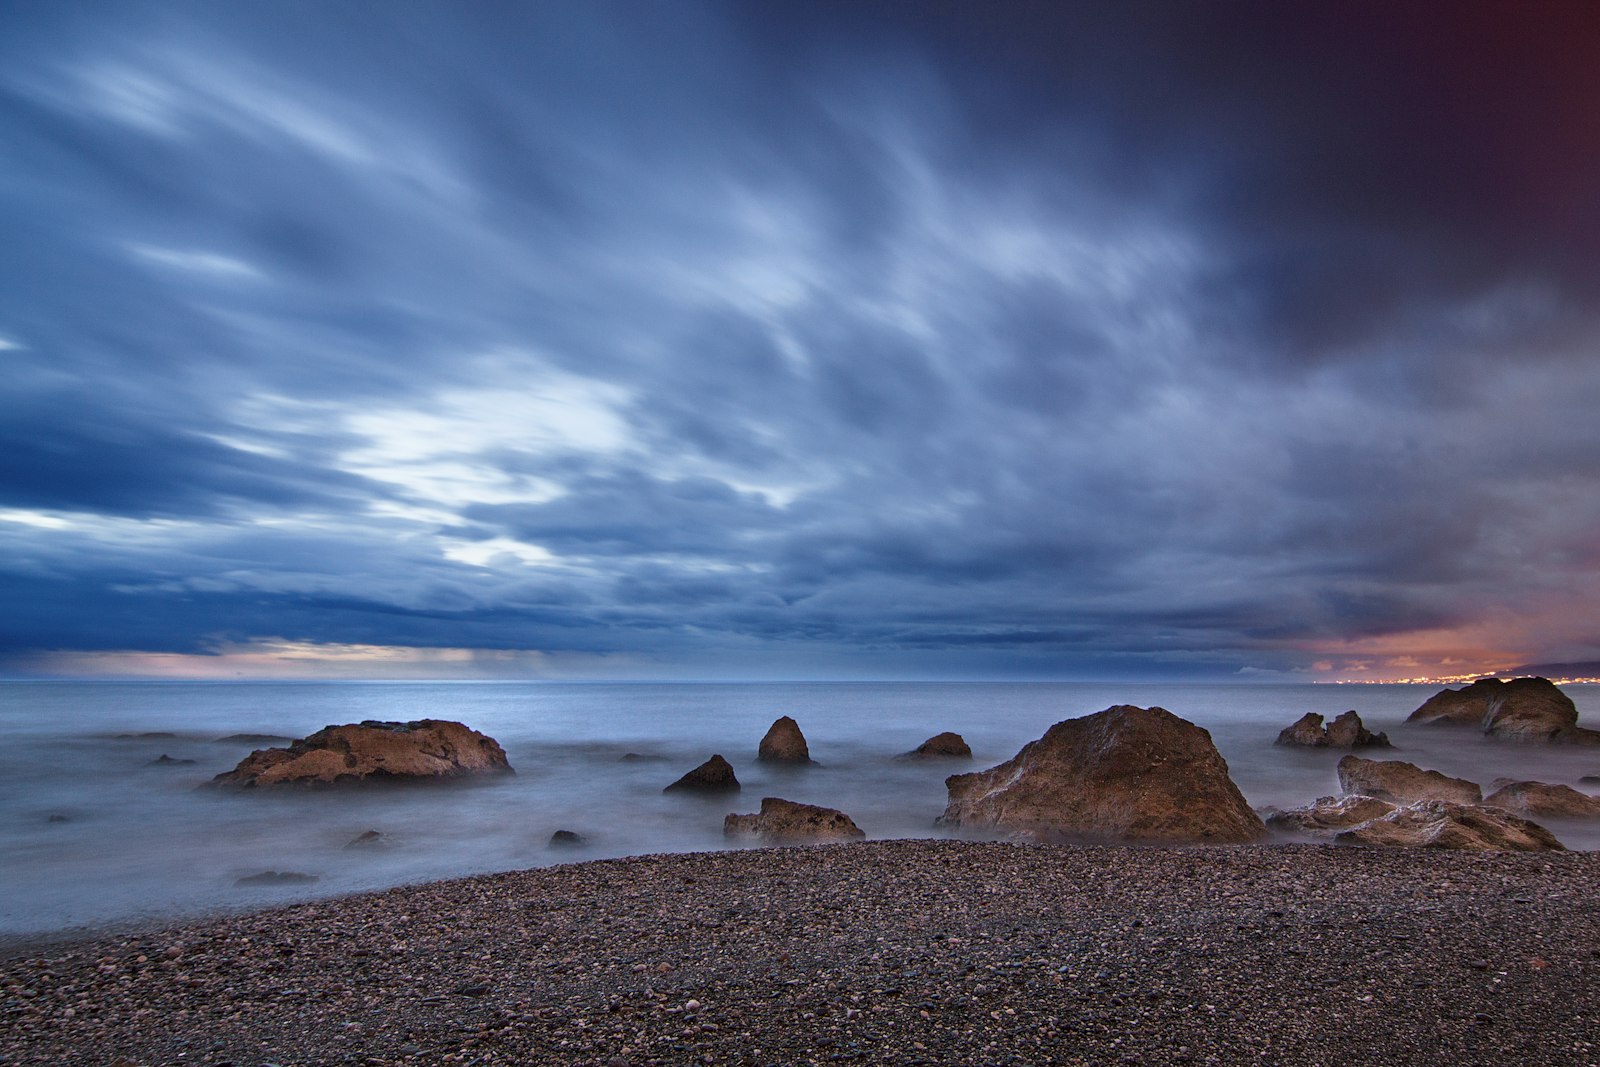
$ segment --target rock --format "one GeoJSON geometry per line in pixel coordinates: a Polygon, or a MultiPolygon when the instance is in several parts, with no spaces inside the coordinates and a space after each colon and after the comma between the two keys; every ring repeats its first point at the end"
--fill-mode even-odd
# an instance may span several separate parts
{"type": "Polygon", "coordinates": [[[767,762],[806,764],[811,762],[807,743],[796,721],[788,716],[782,716],[773,723],[759,744],[758,759],[767,762]]]}
{"type": "Polygon", "coordinates": [[[901,755],[899,759],[972,759],[971,749],[960,734],[946,731],[929,738],[915,749],[901,755]]]}
{"type": "Polygon", "coordinates": [[[1485,805],[1502,808],[1527,817],[1550,818],[1600,818],[1600,798],[1590,796],[1568,786],[1531,781],[1515,781],[1508,779],[1498,779],[1491,785],[1494,790],[1484,801],[1485,805]]]}
{"type": "Polygon", "coordinates": [[[213,739],[214,743],[227,744],[273,745],[290,743],[295,739],[281,735],[250,733],[236,733],[213,739]]]}
{"type": "Polygon", "coordinates": [[[739,791],[741,787],[731,765],[719,754],[714,754],[706,761],[664,788],[662,792],[684,791],[710,793],[732,792],[739,791]]]}
{"type": "Polygon", "coordinates": [[[1401,806],[1384,816],[1336,835],[1335,840],[1339,844],[1487,851],[1527,851],[1564,850],[1564,846],[1546,829],[1509,811],[1434,799],[1401,806]]]}
{"type": "Polygon", "coordinates": [[[423,720],[404,723],[367,720],[359,724],[329,726],[286,747],[254,751],[232,771],[217,775],[211,785],[244,788],[288,784],[339,784],[385,780],[444,780],[468,776],[512,773],[502,747],[492,739],[453,721],[423,720]]]}
{"type": "Polygon", "coordinates": [[[728,836],[756,836],[768,843],[781,843],[858,840],[866,837],[849,816],[835,809],[794,802],[774,797],[762,798],[760,813],[747,815],[729,814],[724,820],[724,833],[728,836]]]}
{"type": "Polygon", "coordinates": [[[664,762],[666,757],[655,754],[643,754],[635,752],[628,752],[619,757],[619,762],[626,762],[630,763],[639,762],[664,762]]]}
{"type": "Polygon", "coordinates": [[[128,732],[115,734],[113,739],[122,740],[142,740],[165,739],[177,739],[177,733],[165,731],[148,731],[144,732],[128,732]]]}
{"type": "Polygon", "coordinates": [[[385,836],[380,831],[374,830],[367,830],[346,843],[345,848],[370,848],[383,846],[386,842],[385,836]]]}
{"type": "Polygon", "coordinates": [[[61,813],[52,813],[47,816],[46,822],[54,824],[57,823],[65,823],[70,821],[70,817],[61,813]]]}
{"type": "Polygon", "coordinates": [[[586,845],[588,840],[584,835],[570,830],[559,829],[552,834],[549,843],[549,847],[576,847],[586,845]]]}
{"type": "Polygon", "coordinates": [[[1489,735],[1519,740],[1554,741],[1583,744],[1600,744],[1600,732],[1577,726],[1578,713],[1574,704],[1553,682],[1541,677],[1526,677],[1504,681],[1494,678],[1482,678],[1459,690],[1446,689],[1433,696],[1410,715],[1407,721],[1425,724],[1475,725],[1489,735]]]}
{"type": "Polygon", "coordinates": [[[1463,804],[1476,804],[1482,801],[1481,789],[1474,783],[1450,777],[1436,771],[1423,769],[1404,761],[1376,761],[1350,755],[1341,759],[1336,768],[1341,790],[1345,795],[1363,795],[1402,804],[1431,799],[1445,800],[1463,804]]]}
{"type": "Polygon", "coordinates": [[[150,766],[164,766],[193,765],[197,760],[185,758],[174,758],[166,754],[162,754],[157,759],[150,761],[150,766]]]}
{"type": "Polygon", "coordinates": [[[1396,804],[1370,796],[1352,795],[1340,797],[1320,797],[1312,805],[1275,812],[1266,818],[1267,825],[1278,830],[1310,834],[1327,834],[1355,827],[1384,816],[1395,810],[1396,804]]]}
{"type": "Polygon", "coordinates": [[[297,872],[265,871],[236,879],[235,885],[239,887],[297,885],[310,884],[319,881],[318,876],[297,872]]]}
{"type": "Polygon", "coordinates": [[[1228,769],[1207,731],[1163,709],[1121,706],[1053,725],[1041,738],[1024,746],[1014,758],[991,769],[947,778],[948,804],[940,824],[986,830],[1007,829],[1046,839],[1087,838],[1100,840],[1242,842],[1258,840],[1267,830],[1228,776],[1228,769]]]}
{"type": "Polygon", "coordinates": [[[1390,747],[1389,739],[1383,732],[1373,733],[1365,727],[1356,711],[1350,710],[1336,717],[1328,726],[1326,732],[1329,746],[1337,748],[1376,747],[1390,747]]]}
{"type": "Polygon", "coordinates": [[[1323,747],[1329,744],[1322,714],[1308,712],[1293,724],[1281,731],[1274,743],[1278,745],[1293,745],[1311,747],[1323,747]]]}

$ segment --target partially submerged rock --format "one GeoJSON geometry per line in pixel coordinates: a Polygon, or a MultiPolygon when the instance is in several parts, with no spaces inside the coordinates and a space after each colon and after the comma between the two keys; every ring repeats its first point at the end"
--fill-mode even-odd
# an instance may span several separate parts
{"type": "Polygon", "coordinates": [[[403,723],[368,720],[359,724],[329,726],[286,747],[255,750],[232,771],[217,775],[211,785],[241,788],[291,784],[340,784],[386,780],[443,780],[474,776],[512,773],[505,754],[495,740],[456,722],[429,719],[403,723]]]}
{"type": "Polygon", "coordinates": [[[311,884],[319,881],[319,876],[298,872],[281,872],[273,870],[261,872],[236,879],[235,885],[241,887],[278,886],[311,884]]]}
{"type": "Polygon", "coordinates": [[[364,849],[379,848],[386,844],[385,835],[374,829],[369,829],[356,836],[346,843],[345,849],[364,849]]]}
{"type": "Polygon", "coordinates": [[[972,759],[971,749],[960,734],[946,730],[929,738],[915,749],[901,755],[899,759],[972,759]]]}
{"type": "Polygon", "coordinates": [[[1501,778],[1492,783],[1493,792],[1483,800],[1486,805],[1499,807],[1527,817],[1544,818],[1600,818],[1600,798],[1594,797],[1562,784],[1550,784],[1534,781],[1517,781],[1501,778]]]}
{"type": "Polygon", "coordinates": [[[157,759],[150,761],[150,766],[167,766],[194,765],[196,760],[189,758],[174,758],[167,754],[163,753],[157,759]]]}
{"type": "Polygon", "coordinates": [[[1041,738],[1024,746],[1014,758],[991,769],[947,778],[948,805],[939,823],[972,829],[1017,831],[1037,838],[1154,841],[1248,842],[1266,836],[1265,826],[1235,786],[1207,731],[1165,710],[1124,705],[1053,725],[1041,738]]]}
{"type": "Polygon", "coordinates": [[[1395,804],[1370,796],[1352,795],[1340,797],[1321,797],[1311,804],[1299,808],[1277,811],[1267,817],[1267,825],[1281,831],[1310,834],[1328,834],[1355,827],[1388,814],[1397,808],[1395,804]]]}
{"type": "Polygon", "coordinates": [[[793,802],[775,797],[762,798],[760,813],[750,814],[729,814],[724,820],[724,834],[731,837],[755,836],[767,844],[860,840],[866,837],[849,816],[838,810],[814,805],[793,802]]]}
{"type": "Polygon", "coordinates": [[[1600,732],[1577,726],[1578,713],[1574,704],[1555,684],[1542,677],[1524,677],[1505,681],[1495,678],[1482,678],[1458,690],[1446,689],[1430,698],[1410,715],[1407,721],[1424,724],[1474,725],[1488,735],[1518,740],[1551,741],[1585,744],[1600,744],[1600,732]]]}
{"type": "Polygon", "coordinates": [[[811,762],[807,742],[796,721],[788,716],[782,716],[773,723],[759,744],[758,757],[759,761],[798,764],[807,764],[811,762]]]}
{"type": "Polygon", "coordinates": [[[1308,712],[1290,726],[1281,731],[1275,742],[1276,745],[1288,745],[1308,747],[1324,747],[1329,744],[1323,716],[1317,713],[1308,712]]]}
{"type": "Polygon", "coordinates": [[[214,743],[229,744],[275,745],[291,743],[294,739],[290,737],[282,735],[255,733],[238,733],[219,737],[214,739],[214,743]]]}
{"type": "Polygon", "coordinates": [[[1309,747],[1353,748],[1358,747],[1388,747],[1390,743],[1386,735],[1367,730],[1353,709],[1340,715],[1325,727],[1322,714],[1307,713],[1289,727],[1281,731],[1275,743],[1279,745],[1295,745],[1309,747]]]}
{"type": "Polygon", "coordinates": [[[1336,835],[1335,839],[1339,844],[1486,851],[1529,851],[1564,850],[1564,846],[1544,827],[1505,810],[1438,800],[1427,800],[1399,807],[1386,815],[1336,835]]]}
{"type": "Polygon", "coordinates": [[[577,832],[564,829],[557,829],[552,835],[549,842],[549,846],[555,848],[565,848],[580,847],[588,844],[587,837],[577,832]]]}
{"type": "Polygon", "coordinates": [[[1423,769],[1404,761],[1375,761],[1351,755],[1341,759],[1336,768],[1341,791],[1347,795],[1363,795],[1402,804],[1435,799],[1464,804],[1476,804],[1482,801],[1482,792],[1476,783],[1450,777],[1436,771],[1423,769]]]}
{"type": "Polygon", "coordinates": [[[720,754],[714,754],[706,761],[664,788],[663,792],[683,791],[709,793],[735,792],[742,789],[733,768],[720,754]]]}

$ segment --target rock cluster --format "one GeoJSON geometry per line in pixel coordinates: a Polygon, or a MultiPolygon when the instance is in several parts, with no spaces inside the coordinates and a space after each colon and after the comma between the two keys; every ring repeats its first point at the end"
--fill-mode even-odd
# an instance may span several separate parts
{"type": "Polygon", "coordinates": [[[429,719],[402,723],[373,721],[327,727],[284,748],[271,748],[254,751],[233,770],[217,775],[210,784],[221,787],[248,788],[293,784],[329,785],[384,780],[444,780],[468,776],[512,773],[505,753],[495,740],[456,722],[429,719]]]}
{"type": "Polygon", "coordinates": [[[1014,758],[991,769],[947,778],[948,806],[939,821],[946,826],[988,830],[1011,830],[1039,839],[1087,839],[1144,841],[1249,842],[1266,835],[1265,827],[1229,777],[1227,766],[1205,730],[1161,708],[1141,708],[1125,705],[1053,725],[1041,738],[1024,746],[1014,758]]]}
{"type": "Polygon", "coordinates": [[[1356,711],[1350,710],[1338,716],[1325,727],[1322,714],[1308,713],[1280,733],[1275,743],[1279,745],[1296,745],[1310,747],[1354,748],[1359,747],[1387,747],[1391,744],[1385,734],[1371,732],[1365,727],[1356,711]]]}
{"type": "Polygon", "coordinates": [[[866,836],[849,816],[835,809],[795,802],[773,797],[764,797],[758,814],[729,814],[724,820],[724,834],[731,837],[752,836],[771,844],[860,840],[866,836]]]}
{"type": "Polygon", "coordinates": [[[1600,744],[1600,732],[1577,726],[1578,713],[1574,704],[1553,682],[1541,677],[1524,677],[1505,681],[1495,678],[1482,678],[1460,689],[1446,689],[1430,698],[1410,715],[1407,721],[1422,724],[1449,724],[1478,726],[1485,734],[1517,740],[1550,741],[1584,744],[1600,744]]]}
{"type": "Polygon", "coordinates": [[[808,764],[812,762],[806,740],[797,723],[792,717],[783,716],[775,720],[760,742],[758,749],[758,761],[795,764],[808,764]]]}
{"type": "Polygon", "coordinates": [[[707,793],[738,792],[741,788],[733,768],[723,756],[715,753],[706,761],[664,788],[663,792],[681,791],[707,793]]]}
{"type": "Polygon", "coordinates": [[[1336,768],[1341,790],[1348,795],[1369,796],[1399,804],[1436,799],[1471,805],[1482,802],[1482,792],[1477,784],[1461,779],[1453,778],[1436,771],[1423,769],[1404,761],[1373,761],[1351,755],[1341,759],[1336,768]]]}

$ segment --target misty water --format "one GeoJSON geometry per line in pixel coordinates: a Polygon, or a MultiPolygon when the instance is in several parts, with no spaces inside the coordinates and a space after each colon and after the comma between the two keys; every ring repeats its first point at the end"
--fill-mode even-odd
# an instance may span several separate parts
{"type": "MultiPolygon", "coordinates": [[[[1335,792],[1337,751],[1274,747],[1277,732],[1308,710],[1331,716],[1354,707],[1372,729],[1388,731],[1397,757],[1485,784],[1499,776],[1573,784],[1600,771],[1600,750],[1497,742],[1468,729],[1405,726],[1402,719],[1438,687],[1362,686],[821,683],[752,684],[0,682],[0,938],[183,917],[462,875],[625,855],[727,848],[721,821],[729,811],[753,811],[765,794],[841,808],[873,838],[942,836],[932,823],[944,808],[946,774],[1000,763],[1053,723],[1120,703],[1162,706],[1209,729],[1251,805],[1292,806],[1335,792]],[[216,740],[235,733],[301,737],[327,724],[428,717],[459,720],[500,740],[517,774],[481,784],[401,788],[222,792],[197,788],[262,744],[216,740]],[[795,771],[765,767],[754,760],[757,743],[775,716],[797,718],[819,766],[795,771]],[[661,788],[715,752],[731,760],[744,792],[714,799],[662,793],[661,788]],[[943,729],[962,733],[975,751],[971,765],[892,759],[943,729]],[[236,881],[267,870],[316,875],[311,885],[245,888],[236,881]],[[577,849],[551,848],[550,837],[559,828],[580,832],[589,843],[577,849]],[[345,847],[367,829],[383,833],[379,848],[345,847]],[[195,763],[155,764],[162,755],[195,763]]],[[[1600,849],[1600,825],[1548,823],[1570,848],[1600,849]]],[[[1570,686],[1584,722],[1600,719],[1600,687],[1570,686]]]]}

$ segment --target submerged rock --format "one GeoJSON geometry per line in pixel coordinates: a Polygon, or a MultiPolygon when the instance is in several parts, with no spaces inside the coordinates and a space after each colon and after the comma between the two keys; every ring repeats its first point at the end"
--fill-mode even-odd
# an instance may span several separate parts
{"type": "Polygon", "coordinates": [[[1560,818],[1600,818],[1600,798],[1587,795],[1569,786],[1531,781],[1516,781],[1501,778],[1492,783],[1493,792],[1485,798],[1484,804],[1502,808],[1527,817],[1560,818]]]}
{"type": "Polygon", "coordinates": [[[903,754],[897,758],[906,760],[923,759],[972,759],[971,749],[960,734],[946,730],[929,738],[915,749],[903,754]]]}
{"type": "Polygon", "coordinates": [[[1357,712],[1350,710],[1340,715],[1325,727],[1323,716],[1316,713],[1308,713],[1280,733],[1275,743],[1279,745],[1296,745],[1310,747],[1352,748],[1357,747],[1388,747],[1390,742],[1384,733],[1373,733],[1365,728],[1357,712]]]}
{"type": "Polygon", "coordinates": [[[947,778],[948,806],[938,822],[950,826],[1018,831],[1038,838],[1161,841],[1248,842],[1264,837],[1267,829],[1228,776],[1228,769],[1207,731],[1163,709],[1123,706],[1054,724],[1041,738],[1024,746],[1014,758],[991,769],[947,778]]]}
{"type": "Polygon", "coordinates": [[[1324,796],[1307,806],[1275,812],[1266,818],[1267,825],[1278,830],[1310,834],[1329,834],[1354,827],[1384,816],[1395,810],[1396,804],[1370,796],[1352,795],[1340,797],[1324,796]]]}
{"type": "Polygon", "coordinates": [[[1404,761],[1373,761],[1350,755],[1341,759],[1336,768],[1341,791],[1347,795],[1362,795],[1404,804],[1425,800],[1437,799],[1463,804],[1476,804],[1482,801],[1482,792],[1476,783],[1450,777],[1436,771],[1423,769],[1404,761]]]}
{"type": "Polygon", "coordinates": [[[167,766],[194,765],[197,760],[186,758],[174,758],[166,754],[162,754],[157,759],[150,761],[150,766],[167,766]]]}
{"type": "Polygon", "coordinates": [[[685,791],[709,793],[735,792],[742,789],[733,768],[720,754],[714,754],[706,761],[664,788],[663,792],[685,791]]]}
{"type": "Polygon", "coordinates": [[[294,739],[283,735],[252,733],[238,733],[219,737],[214,739],[214,743],[225,744],[241,744],[270,745],[291,743],[294,739]]]}
{"type": "Polygon", "coordinates": [[[376,830],[367,830],[346,843],[345,848],[368,848],[381,847],[387,843],[384,834],[376,830]]]}
{"type": "Polygon", "coordinates": [[[724,820],[724,834],[731,837],[754,836],[767,843],[790,843],[857,840],[866,837],[849,816],[838,810],[771,797],[762,798],[760,813],[750,814],[729,814],[724,820]]]}
{"type": "Polygon", "coordinates": [[[768,762],[807,764],[811,762],[807,742],[796,721],[788,716],[782,716],[773,723],[758,746],[758,760],[768,762]]]}
{"type": "Polygon", "coordinates": [[[261,749],[251,753],[232,771],[217,775],[210,785],[241,788],[291,784],[339,784],[385,780],[443,780],[474,776],[512,773],[505,754],[497,741],[454,721],[424,720],[403,723],[368,720],[359,724],[329,726],[284,748],[261,749]]]}
{"type": "Polygon", "coordinates": [[[318,876],[299,872],[264,871],[255,874],[238,878],[234,884],[241,887],[299,885],[315,883],[320,880],[318,876]]]}
{"type": "Polygon", "coordinates": [[[1339,844],[1486,851],[1529,851],[1564,850],[1564,846],[1544,827],[1505,810],[1438,800],[1427,800],[1399,807],[1388,814],[1336,835],[1335,839],[1339,844]]]}
{"type": "Polygon", "coordinates": [[[1574,703],[1555,684],[1542,677],[1524,677],[1505,681],[1495,678],[1482,678],[1459,690],[1445,689],[1433,696],[1411,714],[1406,721],[1424,724],[1450,724],[1475,726],[1493,736],[1518,740],[1551,741],[1585,744],[1600,744],[1600,732],[1577,726],[1578,713],[1574,703]]]}
{"type": "Polygon", "coordinates": [[[587,838],[583,835],[574,831],[563,829],[558,829],[552,834],[548,846],[556,848],[571,847],[579,847],[587,844],[587,838]]]}

